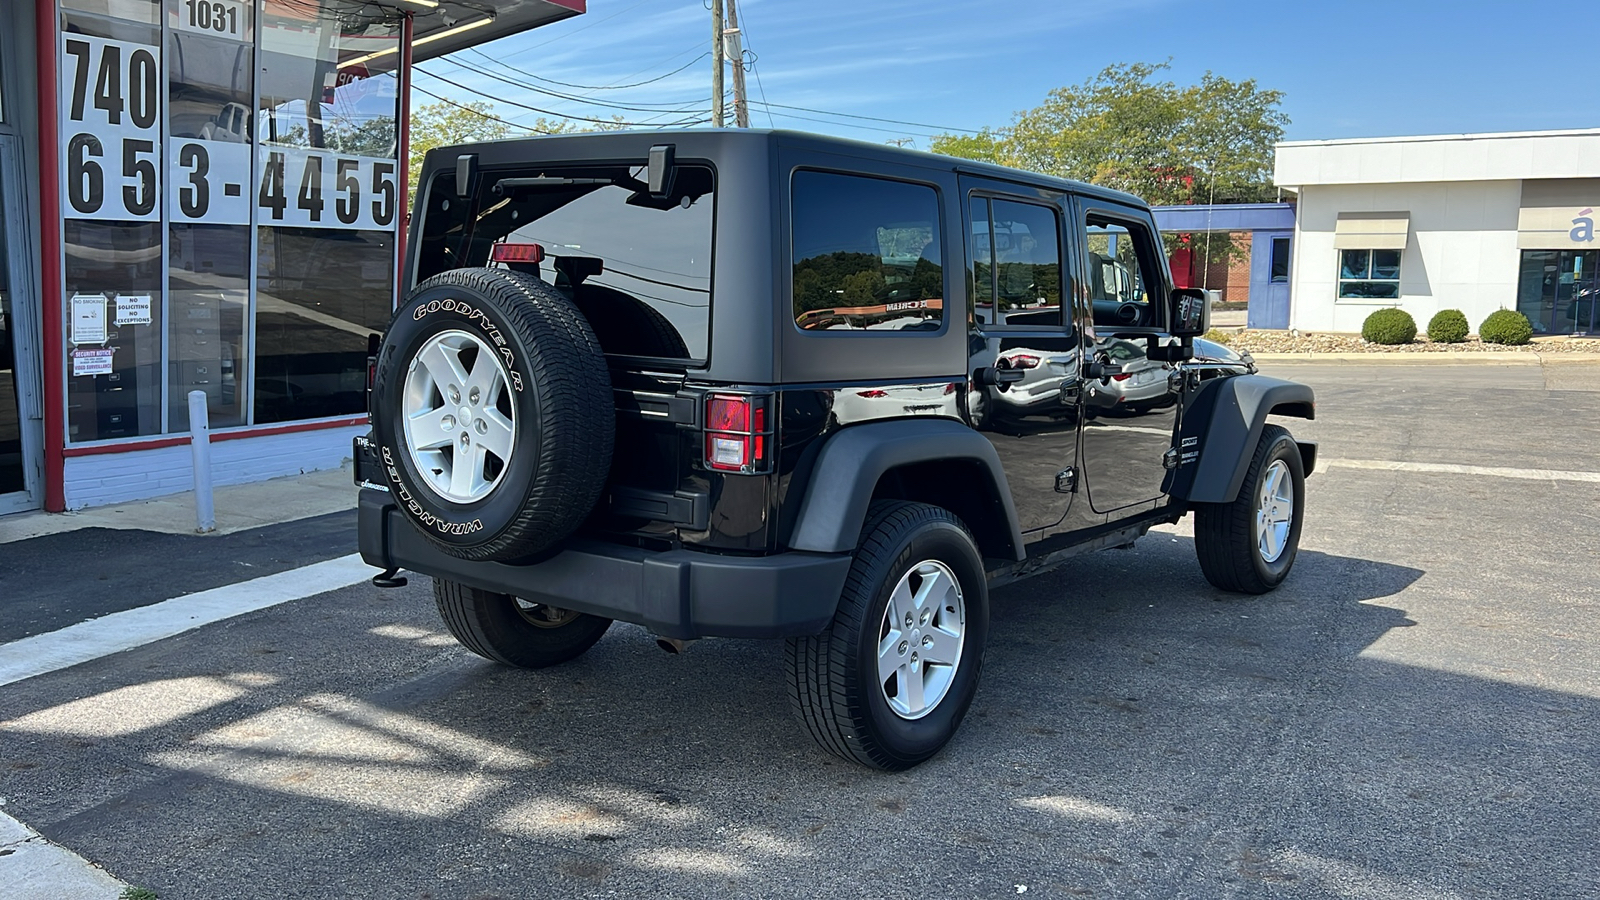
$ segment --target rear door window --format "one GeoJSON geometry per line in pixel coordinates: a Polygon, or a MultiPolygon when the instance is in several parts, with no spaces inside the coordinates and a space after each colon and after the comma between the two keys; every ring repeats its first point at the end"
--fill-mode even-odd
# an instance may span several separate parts
{"type": "Polygon", "coordinates": [[[945,295],[938,191],[930,186],[871,177],[804,170],[793,175],[793,308],[797,327],[806,331],[939,331],[942,326],[945,295]]]}
{"type": "Polygon", "coordinates": [[[1011,327],[1053,327],[1062,324],[1062,275],[1059,212],[1053,207],[975,195],[971,199],[971,278],[974,320],[980,328],[1011,327]]]}

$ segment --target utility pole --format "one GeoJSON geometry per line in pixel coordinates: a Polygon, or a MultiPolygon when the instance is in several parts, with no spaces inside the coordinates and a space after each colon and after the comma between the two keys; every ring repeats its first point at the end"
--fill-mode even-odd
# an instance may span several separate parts
{"type": "Polygon", "coordinates": [[[739,27],[735,0],[727,0],[729,21],[726,33],[731,43],[731,58],[733,66],[733,80],[735,123],[738,128],[749,128],[748,106],[743,61],[741,33],[739,27]]]}
{"type": "Polygon", "coordinates": [[[722,0],[712,0],[713,33],[712,124],[718,128],[724,127],[725,122],[723,96],[724,60],[724,29],[722,0]]]}

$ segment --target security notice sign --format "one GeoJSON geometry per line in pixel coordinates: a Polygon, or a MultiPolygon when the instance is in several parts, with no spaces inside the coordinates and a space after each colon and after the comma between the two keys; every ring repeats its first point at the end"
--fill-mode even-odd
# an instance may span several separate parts
{"type": "Polygon", "coordinates": [[[160,47],[65,32],[61,37],[60,113],[65,161],[62,183],[64,215],[69,218],[145,221],[160,219],[161,122],[160,47]]]}

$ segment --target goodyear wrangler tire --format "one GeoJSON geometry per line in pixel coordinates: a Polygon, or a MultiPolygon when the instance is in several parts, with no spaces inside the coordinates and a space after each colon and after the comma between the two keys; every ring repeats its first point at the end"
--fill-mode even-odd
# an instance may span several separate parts
{"type": "Polygon", "coordinates": [[[462,559],[513,561],[533,558],[567,538],[590,513],[605,484],[613,450],[613,404],[606,362],[591,326],[572,303],[537,278],[501,270],[467,268],[442,273],[421,283],[397,312],[379,351],[372,398],[373,425],[384,475],[402,513],[442,551],[462,559]]]}

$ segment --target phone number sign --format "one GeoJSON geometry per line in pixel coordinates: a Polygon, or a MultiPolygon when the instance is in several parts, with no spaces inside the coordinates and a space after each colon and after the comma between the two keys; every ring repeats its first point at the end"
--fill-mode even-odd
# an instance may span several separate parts
{"type": "Polygon", "coordinates": [[[165,210],[170,222],[227,225],[265,225],[311,228],[382,230],[395,227],[401,197],[397,161],[318,149],[254,145],[241,142],[174,137],[162,149],[162,73],[160,47],[77,34],[63,34],[61,44],[60,112],[64,154],[61,203],[66,218],[114,221],[159,221],[165,210]]]}
{"type": "Polygon", "coordinates": [[[64,158],[61,200],[65,217],[140,221],[157,220],[161,217],[160,198],[161,80],[160,47],[74,34],[62,34],[60,97],[64,158]]]}

